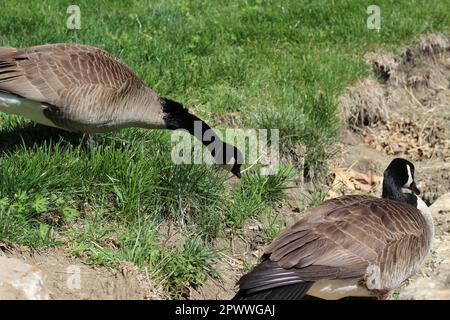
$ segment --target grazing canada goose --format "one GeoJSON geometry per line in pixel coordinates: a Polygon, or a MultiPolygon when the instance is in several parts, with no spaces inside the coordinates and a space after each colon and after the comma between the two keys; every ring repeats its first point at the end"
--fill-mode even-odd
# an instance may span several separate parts
{"type": "Polygon", "coordinates": [[[140,79],[124,64],[112,55],[100,49],[83,45],[61,44],[50,44],[21,49],[0,47],[0,111],[24,116],[42,124],[76,132],[91,134],[110,131],[127,127],[136,127],[173,130],[184,129],[203,143],[211,153],[217,163],[227,165],[233,174],[239,177],[242,160],[242,155],[237,148],[222,141],[216,133],[210,130],[211,139],[204,139],[204,134],[211,129],[206,123],[191,113],[178,102],[159,96],[140,79]]]}
{"type": "Polygon", "coordinates": [[[309,211],[306,216],[282,232],[265,250],[260,264],[252,271],[239,280],[240,289],[234,298],[239,300],[262,299],[272,300],[287,299],[301,299],[306,295],[324,299],[338,299],[346,297],[367,297],[388,298],[389,293],[418,271],[429,252],[434,234],[434,227],[430,210],[420,198],[411,193],[403,193],[401,188],[409,188],[416,194],[420,194],[414,180],[414,166],[408,160],[397,158],[390,163],[384,173],[382,198],[363,195],[350,195],[329,200],[309,211]]]}

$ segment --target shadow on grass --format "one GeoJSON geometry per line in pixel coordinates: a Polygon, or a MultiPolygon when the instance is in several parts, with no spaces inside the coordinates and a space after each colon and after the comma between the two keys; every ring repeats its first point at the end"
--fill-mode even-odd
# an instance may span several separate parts
{"type": "Polygon", "coordinates": [[[0,152],[11,152],[16,150],[21,147],[31,147],[35,145],[41,145],[45,143],[47,144],[51,142],[55,143],[57,142],[61,142],[76,146],[85,141],[83,134],[71,132],[39,124],[30,123],[24,126],[4,130],[0,130],[0,152]]]}

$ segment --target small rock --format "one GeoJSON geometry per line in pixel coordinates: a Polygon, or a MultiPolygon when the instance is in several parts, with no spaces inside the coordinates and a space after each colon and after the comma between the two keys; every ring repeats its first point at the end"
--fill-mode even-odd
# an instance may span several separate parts
{"type": "Polygon", "coordinates": [[[49,299],[49,295],[42,278],[42,272],[36,267],[22,262],[18,260],[4,257],[0,257],[0,300],[45,300],[49,299]]]}
{"type": "Polygon", "coordinates": [[[252,225],[248,226],[248,229],[252,231],[259,231],[261,230],[261,226],[259,225],[252,225]]]}

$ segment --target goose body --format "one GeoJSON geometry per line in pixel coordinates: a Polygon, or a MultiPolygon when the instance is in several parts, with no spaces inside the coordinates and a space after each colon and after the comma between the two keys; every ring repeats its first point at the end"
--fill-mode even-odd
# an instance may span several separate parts
{"type": "Polygon", "coordinates": [[[300,299],[307,295],[325,299],[338,299],[346,297],[385,297],[418,271],[429,253],[434,235],[434,228],[431,213],[425,203],[416,195],[398,192],[403,187],[409,187],[418,192],[413,179],[414,170],[412,164],[402,159],[395,159],[385,172],[383,191],[384,197],[380,198],[364,195],[350,195],[329,200],[308,212],[305,217],[286,229],[265,249],[262,261],[255,269],[240,279],[238,292],[235,299],[300,299]]]}
{"type": "Polygon", "coordinates": [[[240,175],[240,165],[237,161],[241,154],[234,146],[231,154],[225,154],[226,143],[221,141],[218,135],[213,132],[213,139],[204,142],[203,134],[211,128],[203,121],[191,113],[179,103],[158,95],[130,70],[126,65],[109,53],[97,48],[83,45],[61,44],[50,44],[21,49],[0,47],[0,111],[27,117],[39,123],[71,131],[91,134],[110,131],[128,127],[139,127],[153,129],[184,129],[197,138],[211,151],[211,143],[215,142],[215,152],[211,152],[217,162],[224,164],[233,162],[233,174],[240,175]],[[198,133],[194,132],[194,122],[199,122],[200,129],[198,133]]]}

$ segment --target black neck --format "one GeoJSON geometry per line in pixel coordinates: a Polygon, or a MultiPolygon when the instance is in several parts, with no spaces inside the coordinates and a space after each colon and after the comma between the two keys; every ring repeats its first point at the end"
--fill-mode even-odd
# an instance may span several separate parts
{"type": "Polygon", "coordinates": [[[408,203],[414,206],[417,206],[417,200],[416,196],[410,193],[403,193],[402,190],[402,186],[397,185],[392,177],[388,175],[384,175],[383,185],[382,198],[384,198],[402,202],[408,203]]]}
{"type": "Polygon", "coordinates": [[[229,154],[226,150],[227,144],[223,142],[214,130],[212,130],[210,126],[198,117],[192,114],[178,102],[165,98],[161,98],[161,103],[163,107],[163,112],[165,113],[164,120],[167,128],[171,130],[184,129],[199,140],[211,153],[217,163],[223,163],[228,160],[224,158],[225,154],[229,154]]]}

